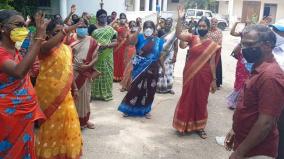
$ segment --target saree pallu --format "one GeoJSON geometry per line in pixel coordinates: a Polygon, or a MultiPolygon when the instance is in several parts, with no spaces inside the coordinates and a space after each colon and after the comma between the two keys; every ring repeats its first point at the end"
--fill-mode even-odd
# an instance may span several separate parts
{"type": "Polygon", "coordinates": [[[127,28],[125,27],[121,27],[121,26],[117,28],[118,38],[118,45],[114,48],[114,52],[113,56],[114,60],[114,81],[121,81],[123,79],[123,75],[125,68],[124,60],[125,56],[126,49],[128,44],[127,45],[126,39],[128,32],[127,28]]]}
{"type": "MultiPolygon", "coordinates": [[[[98,60],[97,61],[95,66],[98,71],[101,72],[101,75],[93,81],[92,86],[92,93],[91,98],[101,100],[108,101],[113,99],[112,91],[113,85],[113,49],[109,48],[105,49],[103,49],[99,50],[98,60]]],[[[99,43],[103,45],[106,45],[111,43],[113,38],[116,34],[116,32],[112,27],[108,26],[105,26],[107,27],[96,29],[92,34],[93,38],[99,43]]]]}
{"type": "Polygon", "coordinates": [[[87,37],[83,39],[74,43],[74,45],[71,45],[73,52],[73,56],[74,76],[78,90],[79,90],[79,94],[75,102],[78,115],[79,115],[79,119],[81,127],[82,127],[86,126],[88,122],[90,117],[90,113],[91,87],[91,79],[94,75],[95,71],[95,68],[91,68],[91,69],[84,72],[80,72],[79,69],[80,65],[89,63],[90,62],[95,58],[97,54],[94,54],[94,53],[98,46],[94,39],[90,37],[87,37]],[[86,73],[90,73],[87,76],[86,73]]]}
{"type": "Polygon", "coordinates": [[[39,103],[47,118],[47,120],[43,122],[37,135],[36,147],[37,157],[39,159],[79,159],[82,151],[82,139],[80,125],[73,98],[71,94],[71,86],[73,79],[72,54],[70,48],[62,43],[59,47],[54,49],[51,54],[45,57],[40,57],[40,71],[35,88],[39,98],[39,103]]]}
{"type": "Polygon", "coordinates": [[[210,65],[210,58],[216,53],[216,65],[219,58],[220,46],[210,40],[200,43],[199,37],[193,36],[191,45],[190,54],[189,58],[185,66],[183,74],[183,86],[182,93],[176,108],[173,121],[173,127],[180,132],[189,132],[201,130],[205,128],[207,121],[208,116],[207,109],[208,98],[213,78],[210,65]]]}
{"type": "Polygon", "coordinates": [[[164,41],[156,37],[153,41],[153,45],[150,52],[142,55],[140,53],[144,46],[148,45],[149,41],[141,34],[139,34],[138,38],[138,42],[136,46],[136,55],[133,60],[133,68],[132,77],[133,81],[128,92],[119,106],[118,110],[123,113],[132,116],[144,116],[150,112],[154,98],[156,90],[157,83],[158,77],[158,62],[164,41]]]}
{"type": "Polygon", "coordinates": [[[130,87],[132,80],[131,74],[133,69],[132,60],[132,59],[135,54],[136,50],[135,46],[131,45],[130,44],[126,50],[127,55],[127,59],[125,61],[126,67],[123,75],[123,79],[120,83],[120,85],[121,85],[123,89],[128,90],[130,87]]]}
{"type": "MultiPolygon", "coordinates": [[[[4,73],[0,72],[0,104],[1,102],[0,111],[0,152],[0,159],[20,159],[24,158],[31,159],[36,159],[35,147],[34,140],[34,123],[36,120],[46,118],[42,112],[39,107],[36,96],[35,91],[31,83],[28,74],[22,79],[17,79],[4,73]]],[[[6,50],[0,47],[0,68],[6,60],[12,60],[17,63],[20,63],[21,57],[17,51],[15,57],[6,50]]]]}

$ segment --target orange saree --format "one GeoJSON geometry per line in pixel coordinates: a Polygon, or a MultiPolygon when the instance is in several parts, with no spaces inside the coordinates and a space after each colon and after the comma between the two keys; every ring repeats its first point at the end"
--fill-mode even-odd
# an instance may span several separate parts
{"type": "MultiPolygon", "coordinates": [[[[213,79],[210,64],[210,60],[213,55],[217,55],[215,59],[218,59],[220,54],[220,46],[214,42],[209,39],[201,43],[201,42],[198,36],[193,35],[189,40],[190,48],[191,46],[189,58],[185,66],[183,74],[183,85],[182,94],[177,105],[173,121],[173,127],[182,133],[196,131],[201,130],[205,128],[208,116],[207,111],[208,96],[210,91],[211,85],[213,79]]],[[[216,60],[217,64],[218,60],[216,60]]]]}
{"type": "Polygon", "coordinates": [[[79,159],[81,154],[82,146],[82,140],[79,120],[73,98],[71,94],[71,86],[73,79],[72,54],[70,48],[62,43],[59,47],[54,49],[50,55],[40,58],[40,72],[37,79],[36,86],[36,91],[39,97],[39,103],[41,107],[48,119],[42,124],[37,136],[36,149],[38,159],[79,159]]]}

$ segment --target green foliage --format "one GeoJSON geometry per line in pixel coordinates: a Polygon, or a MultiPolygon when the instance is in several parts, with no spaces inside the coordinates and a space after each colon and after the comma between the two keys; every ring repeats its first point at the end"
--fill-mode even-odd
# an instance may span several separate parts
{"type": "Polygon", "coordinates": [[[16,9],[16,10],[20,12],[25,16],[29,15],[33,15],[36,11],[37,10],[36,5],[37,7],[37,1],[39,0],[11,0],[13,1],[9,3],[16,9]]]}
{"type": "Polygon", "coordinates": [[[0,10],[3,9],[15,9],[10,5],[9,4],[14,0],[0,0],[0,10]]]}
{"type": "Polygon", "coordinates": [[[208,9],[210,4],[214,3],[216,0],[187,0],[186,5],[186,9],[190,8],[194,9],[192,8],[196,9],[194,8],[201,9],[208,9]]]}

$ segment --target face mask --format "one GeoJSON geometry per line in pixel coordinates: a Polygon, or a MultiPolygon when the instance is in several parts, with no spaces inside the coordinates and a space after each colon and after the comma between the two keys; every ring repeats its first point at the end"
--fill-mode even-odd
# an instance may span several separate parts
{"type": "Polygon", "coordinates": [[[88,35],[88,28],[77,28],[77,30],[76,31],[78,36],[80,37],[84,37],[88,35]]]}
{"type": "Polygon", "coordinates": [[[251,48],[246,48],[242,49],[242,53],[245,59],[248,63],[256,63],[261,57],[262,53],[260,47],[249,47],[251,48]]]}
{"type": "Polygon", "coordinates": [[[284,44],[284,37],[281,36],[274,32],[276,36],[276,40],[277,38],[276,42],[276,46],[280,46],[280,45],[284,44]]]}
{"type": "Polygon", "coordinates": [[[137,32],[138,30],[138,28],[136,27],[132,27],[131,30],[131,32],[137,32]]]}
{"type": "Polygon", "coordinates": [[[254,63],[245,63],[245,67],[250,74],[253,70],[253,67],[254,63]]]}
{"type": "Polygon", "coordinates": [[[107,17],[99,17],[98,20],[98,22],[102,24],[106,24],[107,22],[107,17]]]}
{"type": "Polygon", "coordinates": [[[10,38],[13,42],[17,43],[15,42],[23,42],[28,35],[29,34],[29,30],[28,29],[24,27],[19,27],[21,28],[16,28],[11,31],[10,34],[10,38]]]}
{"type": "Polygon", "coordinates": [[[149,37],[153,35],[154,31],[154,30],[150,28],[146,28],[148,29],[145,29],[144,34],[146,37],[149,37]]]}
{"type": "Polygon", "coordinates": [[[126,19],[120,19],[120,23],[123,24],[125,24],[126,23],[126,19]]]}
{"type": "Polygon", "coordinates": [[[202,37],[204,37],[208,32],[208,30],[200,29],[198,29],[197,32],[198,35],[202,37]]]}

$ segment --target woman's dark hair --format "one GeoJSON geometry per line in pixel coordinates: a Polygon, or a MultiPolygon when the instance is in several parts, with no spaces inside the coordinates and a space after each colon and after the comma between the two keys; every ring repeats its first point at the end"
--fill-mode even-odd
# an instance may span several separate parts
{"type": "Polygon", "coordinates": [[[204,16],[198,21],[197,25],[199,25],[199,23],[204,22],[205,22],[208,28],[209,31],[210,27],[210,23],[209,19],[205,16],[204,16]]]}
{"type": "Polygon", "coordinates": [[[91,36],[93,32],[93,31],[97,29],[96,25],[92,24],[88,27],[88,34],[91,36]]]}
{"type": "Polygon", "coordinates": [[[123,17],[127,18],[126,14],[125,13],[121,13],[119,17],[120,17],[120,20],[122,16],[123,17]]]}
{"type": "Polygon", "coordinates": [[[136,21],[133,21],[133,20],[129,22],[129,26],[131,26],[132,23],[136,25],[136,21]]]}
{"type": "Polygon", "coordinates": [[[49,22],[49,23],[46,30],[49,34],[50,33],[55,29],[57,25],[63,25],[65,24],[61,21],[63,20],[53,19],[49,22]]]}
{"type": "Polygon", "coordinates": [[[145,29],[147,24],[150,24],[151,26],[154,30],[155,32],[156,28],[154,22],[150,20],[146,21],[145,21],[143,25],[143,29],[145,29]]]}
{"type": "MultiPolygon", "coordinates": [[[[20,13],[14,10],[1,10],[0,13],[0,27],[4,26],[2,25],[6,23],[7,23],[8,20],[13,16],[17,15],[21,15],[20,13]]],[[[0,41],[2,38],[1,32],[0,31],[0,41]]]]}
{"type": "Polygon", "coordinates": [[[30,20],[31,20],[28,27],[31,26],[36,26],[35,20],[34,16],[30,16],[30,20]]]}
{"type": "Polygon", "coordinates": [[[105,14],[107,15],[107,11],[103,10],[105,9],[101,9],[97,11],[96,15],[97,19],[100,15],[105,14]]]}

